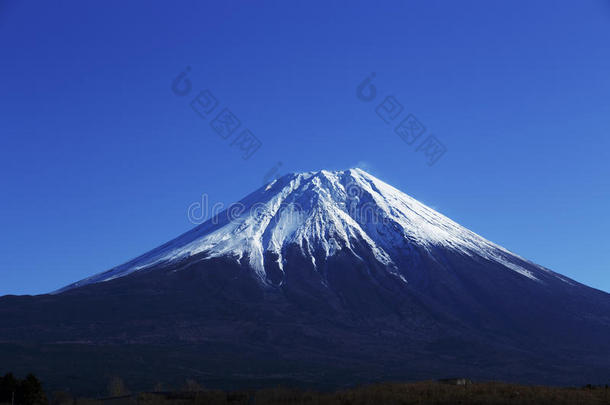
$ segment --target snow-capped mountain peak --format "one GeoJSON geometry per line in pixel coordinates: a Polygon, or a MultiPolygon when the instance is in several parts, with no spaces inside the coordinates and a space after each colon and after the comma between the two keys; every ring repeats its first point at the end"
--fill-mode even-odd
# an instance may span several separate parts
{"type": "Polygon", "coordinates": [[[122,265],[67,286],[60,291],[88,284],[111,280],[137,271],[199,255],[205,260],[217,257],[232,257],[241,262],[246,261],[263,284],[267,283],[266,258],[271,255],[282,272],[286,258],[284,254],[289,247],[295,247],[317,267],[320,263],[342,251],[361,259],[358,252],[364,247],[374,260],[403,282],[408,283],[408,276],[404,270],[404,262],[415,247],[431,254],[438,248],[448,249],[460,254],[492,261],[533,281],[540,281],[539,273],[560,277],[546,269],[529,262],[490,242],[409,196],[360,169],[342,171],[324,171],[288,174],[262,187],[218,215],[168,243],[122,265]]]}

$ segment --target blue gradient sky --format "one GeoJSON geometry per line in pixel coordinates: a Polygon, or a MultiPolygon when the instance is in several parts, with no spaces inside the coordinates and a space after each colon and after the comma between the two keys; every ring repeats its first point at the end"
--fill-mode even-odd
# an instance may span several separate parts
{"type": "Polygon", "coordinates": [[[191,228],[186,208],[207,192],[210,202],[232,203],[261,185],[267,171],[282,161],[280,173],[360,166],[481,235],[529,259],[599,289],[610,291],[610,180],[610,2],[586,1],[255,2],[188,2],[170,3],[106,1],[17,2],[0,2],[0,285],[0,295],[44,293],[132,258],[191,228]],[[247,161],[188,106],[195,92],[207,88],[219,99],[219,108],[227,107],[262,141],[262,147],[247,161]],[[403,141],[375,114],[375,106],[390,94],[404,105],[404,114],[413,113],[449,150],[434,166],[427,166],[425,155],[403,141]],[[356,97],[356,86],[373,71],[378,98],[367,104],[356,97]],[[171,92],[172,80],[189,65],[192,93],[182,98],[171,92]]]}

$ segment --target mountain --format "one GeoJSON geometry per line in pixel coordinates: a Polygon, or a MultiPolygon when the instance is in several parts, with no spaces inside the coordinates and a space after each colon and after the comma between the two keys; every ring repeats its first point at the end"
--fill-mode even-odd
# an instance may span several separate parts
{"type": "Polygon", "coordinates": [[[258,190],[213,219],[172,241],[123,265],[85,279],[63,288],[59,292],[85,285],[111,280],[153,267],[183,260],[201,253],[207,259],[218,257],[232,257],[252,269],[263,286],[282,286],[287,252],[296,247],[302,257],[310,259],[313,270],[320,274],[321,282],[327,282],[325,264],[330,257],[344,250],[348,255],[361,259],[359,252],[376,266],[383,267],[388,275],[394,276],[397,282],[407,283],[407,269],[415,258],[414,248],[423,249],[429,257],[436,248],[492,261],[533,280],[539,281],[552,277],[568,283],[573,282],[539,266],[534,265],[473,233],[403,193],[359,169],[340,172],[325,171],[287,175],[258,190]]]}
{"type": "Polygon", "coordinates": [[[127,263],[45,295],[0,297],[0,353],[7,368],[35,370],[55,385],[69,380],[91,393],[99,389],[100,380],[121,372],[135,387],[150,388],[157,381],[175,382],[187,377],[198,378],[209,386],[232,388],[282,383],[326,387],[389,379],[423,379],[462,375],[477,379],[502,379],[516,382],[558,384],[606,383],[610,373],[610,295],[586,286],[529,261],[481,237],[360,169],[290,174],[271,182],[187,233],[127,263]],[[72,368],[63,370],[67,358],[72,368]]]}

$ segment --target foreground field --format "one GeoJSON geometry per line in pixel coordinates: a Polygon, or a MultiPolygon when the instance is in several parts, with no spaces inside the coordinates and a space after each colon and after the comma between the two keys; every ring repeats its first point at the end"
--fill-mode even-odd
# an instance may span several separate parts
{"type": "MultiPolygon", "coordinates": [[[[157,393],[143,393],[135,395],[94,400],[80,399],[75,402],[79,405],[146,405],[237,404],[275,405],[292,404],[367,405],[452,404],[502,404],[571,405],[580,404],[585,405],[610,404],[610,395],[607,387],[561,388],[537,386],[527,386],[492,382],[486,383],[476,383],[465,386],[446,385],[435,382],[420,382],[418,383],[384,383],[327,393],[279,388],[248,392],[239,392],[227,393],[222,391],[206,390],[195,392],[157,393]]],[[[60,405],[62,400],[50,401],[60,405]]]]}

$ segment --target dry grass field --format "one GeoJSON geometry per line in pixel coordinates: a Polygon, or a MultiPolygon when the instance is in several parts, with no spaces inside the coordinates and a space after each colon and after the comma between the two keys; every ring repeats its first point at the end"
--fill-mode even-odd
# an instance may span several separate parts
{"type": "Polygon", "coordinates": [[[214,390],[201,390],[197,392],[153,393],[142,393],[135,395],[102,399],[79,399],[66,402],[68,398],[51,399],[51,405],[180,405],[203,404],[285,405],[289,404],[320,405],[422,405],[432,404],[443,405],[473,404],[556,405],[585,405],[610,404],[610,394],[607,386],[568,388],[518,385],[494,382],[476,383],[465,386],[446,385],[435,382],[420,382],[416,383],[387,383],[370,385],[333,392],[318,392],[284,388],[267,389],[254,392],[226,392],[214,390]]]}

